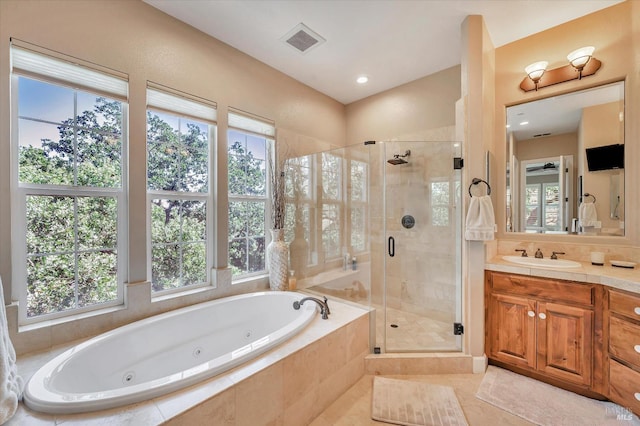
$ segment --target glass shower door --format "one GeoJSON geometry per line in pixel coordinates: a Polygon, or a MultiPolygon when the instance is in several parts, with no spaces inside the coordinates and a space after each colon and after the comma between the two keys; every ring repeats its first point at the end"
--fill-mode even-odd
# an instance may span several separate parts
{"type": "Polygon", "coordinates": [[[461,336],[453,334],[454,323],[461,321],[461,253],[460,170],[454,170],[453,162],[458,146],[453,142],[384,142],[381,152],[384,157],[380,162],[383,169],[384,206],[383,223],[385,245],[383,310],[384,320],[378,319],[377,337],[383,339],[385,352],[461,351],[461,336]]]}

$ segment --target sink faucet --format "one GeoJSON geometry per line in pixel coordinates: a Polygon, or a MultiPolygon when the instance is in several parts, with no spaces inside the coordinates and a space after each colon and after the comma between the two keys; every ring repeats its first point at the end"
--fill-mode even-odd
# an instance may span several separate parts
{"type": "Polygon", "coordinates": [[[539,248],[538,248],[535,254],[535,258],[539,258],[541,259],[543,258],[543,254],[539,248]]]}
{"type": "Polygon", "coordinates": [[[320,311],[322,319],[328,319],[328,315],[330,314],[330,310],[328,304],[328,300],[325,296],[323,301],[314,297],[306,297],[298,301],[293,302],[293,309],[299,310],[302,305],[305,301],[310,300],[316,302],[320,307],[320,311]]]}
{"type": "Polygon", "coordinates": [[[554,259],[558,259],[557,255],[560,254],[565,255],[563,254],[567,254],[564,252],[559,252],[553,251],[551,257],[549,258],[556,260],[554,259]]]}
{"type": "Polygon", "coordinates": [[[526,249],[515,249],[516,252],[522,252],[521,257],[528,257],[528,255],[526,251],[526,249]]]}

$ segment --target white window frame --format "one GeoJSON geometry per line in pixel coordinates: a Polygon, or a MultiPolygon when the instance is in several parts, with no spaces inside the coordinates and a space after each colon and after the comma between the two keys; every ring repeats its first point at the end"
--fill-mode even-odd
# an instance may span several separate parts
{"type": "MultiPolygon", "coordinates": [[[[268,158],[270,150],[275,152],[276,129],[274,121],[234,108],[229,108],[228,115],[227,148],[227,159],[229,154],[228,147],[228,138],[231,130],[245,135],[257,137],[265,140],[265,151],[268,158]]],[[[264,221],[265,255],[265,267],[263,270],[240,274],[232,276],[232,285],[240,284],[249,279],[260,277],[268,273],[268,265],[266,261],[266,246],[271,242],[271,236],[269,230],[272,226],[270,222],[272,191],[270,179],[270,163],[267,157],[265,161],[265,187],[266,191],[264,196],[241,194],[233,194],[228,189],[228,203],[230,207],[232,202],[264,202],[265,206],[264,221]]],[[[227,232],[227,247],[229,247],[231,240],[231,236],[227,232]]],[[[230,254],[228,254],[227,259],[230,265],[230,254]]]]}
{"type": "MultiPolygon", "coordinates": [[[[31,45],[12,38],[11,55],[12,62],[11,93],[12,152],[11,164],[12,222],[14,226],[12,232],[13,245],[12,249],[13,277],[13,297],[19,301],[18,319],[19,325],[27,325],[103,309],[124,304],[124,284],[128,262],[127,243],[127,199],[128,175],[127,171],[128,157],[128,75],[104,68],[97,65],[31,45]],[[115,198],[117,203],[116,280],[116,298],[102,303],[29,317],[27,315],[27,242],[26,200],[28,196],[103,197],[115,198]],[[56,185],[20,183],[18,158],[19,144],[18,85],[20,76],[85,93],[92,93],[98,96],[105,96],[122,102],[121,156],[120,187],[105,188],[70,185],[56,185]]],[[[73,256],[76,257],[81,253],[74,247],[73,256]]],[[[74,109],[78,106],[74,98],[74,109]]]]}
{"type": "MultiPolygon", "coordinates": [[[[299,197],[297,200],[293,197],[287,195],[286,200],[286,204],[292,207],[295,212],[296,203],[302,207],[308,209],[309,218],[308,229],[309,232],[307,244],[309,249],[308,257],[305,266],[309,267],[317,264],[318,240],[316,223],[317,221],[317,185],[316,183],[318,178],[316,173],[317,167],[315,160],[318,154],[310,154],[304,156],[296,157],[296,159],[303,158],[307,158],[308,164],[308,190],[309,192],[308,197],[299,197]]],[[[296,164],[287,167],[287,173],[295,173],[291,168],[303,168],[296,164]]],[[[293,238],[285,239],[289,243],[295,239],[295,229],[292,229],[293,238]]],[[[295,226],[295,217],[293,221],[295,226]]]]}
{"type": "Polygon", "coordinates": [[[348,167],[347,180],[348,178],[347,187],[352,189],[347,191],[348,195],[346,210],[348,216],[345,217],[345,222],[350,231],[346,234],[348,237],[349,245],[353,254],[362,254],[368,252],[369,242],[369,234],[368,229],[369,219],[368,215],[369,195],[368,191],[370,178],[369,173],[370,164],[365,161],[350,158],[347,162],[348,167]],[[364,179],[363,186],[365,190],[363,196],[363,200],[355,200],[353,197],[353,168],[354,162],[364,165],[364,179]],[[364,247],[360,250],[357,250],[353,243],[354,228],[353,223],[353,210],[362,210],[363,229],[362,230],[364,239],[363,244],[364,247]]]}
{"type": "MultiPolygon", "coordinates": [[[[147,112],[157,112],[174,117],[202,123],[208,125],[208,157],[207,161],[208,179],[206,192],[197,192],[154,190],[149,189],[147,181],[147,212],[148,223],[147,230],[147,275],[152,282],[153,274],[153,251],[154,245],[152,239],[152,203],[154,199],[167,199],[185,201],[200,201],[205,202],[206,216],[205,232],[206,262],[206,278],[204,282],[180,286],[173,288],[154,291],[152,286],[152,296],[156,297],[171,294],[184,292],[199,288],[213,286],[212,272],[214,257],[214,252],[213,248],[215,244],[213,228],[214,212],[216,205],[214,195],[215,176],[213,172],[213,159],[215,155],[217,128],[217,103],[201,98],[155,83],[147,82],[147,112]]],[[[147,152],[147,160],[146,165],[148,169],[148,141],[145,136],[145,148],[147,152]]],[[[185,242],[175,242],[182,246],[185,242]]]]}
{"type": "Polygon", "coordinates": [[[322,163],[325,155],[331,156],[338,159],[339,165],[337,172],[338,193],[336,198],[325,198],[323,189],[322,194],[318,196],[319,203],[318,216],[319,214],[318,225],[320,238],[318,239],[320,260],[319,263],[325,263],[334,260],[341,259],[344,245],[346,240],[345,213],[346,209],[344,197],[346,183],[345,179],[346,161],[344,157],[330,152],[323,152],[318,157],[319,164],[317,168],[320,174],[321,187],[324,187],[322,171],[324,168],[322,163]],[[337,207],[338,233],[339,239],[337,253],[327,253],[324,243],[322,225],[324,205],[337,207]]]}

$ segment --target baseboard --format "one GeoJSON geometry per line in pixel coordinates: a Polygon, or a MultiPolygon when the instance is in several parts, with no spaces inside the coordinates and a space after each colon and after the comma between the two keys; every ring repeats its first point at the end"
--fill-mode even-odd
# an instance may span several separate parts
{"type": "Polygon", "coordinates": [[[417,353],[407,353],[391,354],[370,355],[365,358],[365,374],[378,375],[417,375],[440,374],[450,374],[473,373],[473,359],[471,356],[459,353],[429,353],[425,354],[417,353]]]}
{"type": "Polygon", "coordinates": [[[473,373],[476,374],[480,374],[485,372],[487,368],[488,364],[488,360],[487,356],[484,354],[481,356],[477,357],[473,357],[473,373]]]}

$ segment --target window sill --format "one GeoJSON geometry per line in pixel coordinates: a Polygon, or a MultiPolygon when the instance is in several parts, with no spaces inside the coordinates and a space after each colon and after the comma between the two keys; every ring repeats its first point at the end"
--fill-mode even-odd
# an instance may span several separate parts
{"type": "Polygon", "coordinates": [[[26,324],[18,326],[18,333],[27,332],[46,328],[69,323],[77,321],[109,314],[127,309],[124,304],[108,307],[101,309],[71,315],[59,318],[41,321],[34,323],[26,324]]]}
{"type": "Polygon", "coordinates": [[[155,303],[169,300],[178,299],[187,296],[196,295],[209,292],[213,292],[215,289],[215,287],[207,285],[181,291],[177,291],[169,293],[151,297],[151,304],[155,303]]]}
{"type": "Polygon", "coordinates": [[[263,273],[265,274],[254,275],[237,279],[232,281],[232,286],[240,285],[255,284],[260,284],[264,283],[268,284],[268,277],[269,277],[268,273],[263,273]]]}

